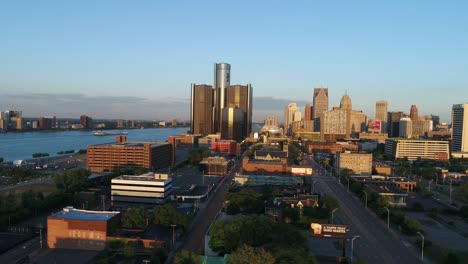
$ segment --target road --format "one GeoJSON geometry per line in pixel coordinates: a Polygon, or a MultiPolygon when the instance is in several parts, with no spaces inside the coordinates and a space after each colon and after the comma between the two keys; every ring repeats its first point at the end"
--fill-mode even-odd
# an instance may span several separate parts
{"type": "Polygon", "coordinates": [[[185,240],[180,245],[176,246],[175,252],[169,256],[167,263],[171,263],[173,257],[179,252],[183,250],[186,250],[194,252],[201,252],[204,247],[204,237],[209,227],[219,211],[221,210],[224,204],[225,196],[227,193],[235,173],[239,171],[240,165],[242,159],[238,159],[231,169],[230,173],[223,178],[212,192],[211,196],[204,207],[201,207],[197,215],[192,222],[185,235],[185,240]]]}
{"type": "Polygon", "coordinates": [[[36,237],[26,242],[22,243],[14,248],[9,250],[6,252],[0,255],[0,263],[25,263],[27,262],[22,262],[19,260],[26,258],[40,249],[39,237],[36,237]]]}
{"type": "Polygon", "coordinates": [[[14,189],[21,187],[30,185],[43,184],[53,184],[53,179],[50,175],[49,177],[43,177],[29,180],[16,183],[16,184],[9,185],[0,187],[0,191],[4,191],[14,189]]]}
{"type": "MultiPolygon", "coordinates": [[[[412,246],[407,247],[400,239],[396,233],[387,229],[386,223],[380,219],[372,212],[364,206],[360,200],[351,193],[348,193],[345,187],[339,184],[336,179],[329,174],[319,165],[315,162],[311,161],[316,180],[315,187],[322,192],[336,198],[340,204],[340,208],[335,213],[334,222],[347,225],[350,230],[348,237],[350,239],[357,235],[361,236],[354,241],[354,251],[355,259],[360,259],[365,260],[369,263],[377,263],[381,264],[388,263],[421,263],[416,251],[412,246]]],[[[347,252],[348,256],[351,253],[347,252]]]]}

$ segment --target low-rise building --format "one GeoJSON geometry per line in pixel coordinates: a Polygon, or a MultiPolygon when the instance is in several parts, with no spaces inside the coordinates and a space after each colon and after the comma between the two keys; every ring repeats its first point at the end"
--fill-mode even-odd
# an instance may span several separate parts
{"type": "Polygon", "coordinates": [[[395,187],[390,186],[372,185],[367,185],[372,191],[380,196],[389,198],[388,199],[389,203],[390,206],[405,207],[406,207],[406,199],[408,195],[408,194],[402,191],[395,187]]]}
{"type": "Polygon", "coordinates": [[[214,152],[227,153],[231,155],[237,155],[237,142],[234,140],[221,140],[219,141],[211,142],[211,151],[214,152]]]}
{"type": "Polygon", "coordinates": [[[201,166],[204,174],[209,175],[225,175],[228,173],[229,169],[229,161],[225,159],[227,158],[216,156],[218,157],[212,157],[204,158],[200,163],[201,166]]]}
{"type": "Polygon", "coordinates": [[[157,204],[161,204],[170,199],[173,191],[172,186],[172,179],[168,173],[149,173],[137,176],[133,175],[122,175],[111,180],[111,197],[112,205],[116,208],[126,208],[134,206],[145,206],[151,208],[157,204]]]}
{"type": "Polygon", "coordinates": [[[397,188],[405,192],[413,192],[418,184],[414,181],[411,181],[407,179],[399,177],[391,177],[378,175],[366,176],[359,176],[355,175],[350,177],[357,182],[364,186],[372,185],[381,186],[388,186],[397,188]]]}
{"type": "Polygon", "coordinates": [[[375,141],[381,143],[385,143],[385,141],[388,137],[388,134],[386,133],[366,133],[363,132],[359,133],[359,138],[360,140],[375,141]]]}
{"type": "Polygon", "coordinates": [[[47,217],[47,246],[52,249],[56,248],[90,250],[103,250],[105,247],[109,231],[113,221],[118,221],[116,216],[118,216],[120,212],[116,211],[101,211],[79,210],[72,207],[66,207],[61,211],[52,215],[47,217]]]}

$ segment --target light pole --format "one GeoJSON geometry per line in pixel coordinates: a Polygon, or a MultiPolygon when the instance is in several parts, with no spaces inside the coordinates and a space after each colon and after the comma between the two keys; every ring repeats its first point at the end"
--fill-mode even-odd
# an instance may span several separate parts
{"type": "Polygon", "coordinates": [[[450,178],[450,183],[449,192],[450,206],[452,203],[452,189],[453,191],[452,184],[452,178],[450,178]]]}
{"type": "Polygon", "coordinates": [[[367,199],[367,193],[365,191],[361,191],[365,194],[365,206],[367,209],[367,201],[368,197],[367,199]]]}
{"type": "Polygon", "coordinates": [[[421,251],[421,261],[425,260],[424,259],[424,236],[419,232],[416,233],[421,236],[422,240],[421,251]]]}
{"type": "Polygon", "coordinates": [[[350,178],[348,175],[347,182],[347,192],[349,192],[349,188],[350,178]]]}
{"type": "Polygon", "coordinates": [[[351,241],[351,252],[350,259],[351,261],[349,262],[353,263],[353,243],[356,238],[360,238],[359,234],[358,236],[357,234],[356,237],[355,235],[351,241]]]}
{"type": "Polygon", "coordinates": [[[387,227],[389,230],[389,222],[390,210],[386,207],[383,208],[386,209],[388,214],[387,215],[387,227]]]}
{"type": "Polygon", "coordinates": [[[174,249],[175,246],[175,229],[176,225],[175,224],[171,224],[172,230],[172,243],[174,249]]]}
{"type": "Polygon", "coordinates": [[[338,208],[336,208],[332,210],[331,219],[331,224],[335,223],[334,222],[334,214],[337,209],[338,211],[338,208]]]}
{"type": "Polygon", "coordinates": [[[433,181],[432,178],[429,182],[428,191],[431,192],[431,182],[433,181]]]}
{"type": "Polygon", "coordinates": [[[315,193],[315,186],[316,180],[313,180],[312,186],[313,190],[313,193],[315,193]]]}

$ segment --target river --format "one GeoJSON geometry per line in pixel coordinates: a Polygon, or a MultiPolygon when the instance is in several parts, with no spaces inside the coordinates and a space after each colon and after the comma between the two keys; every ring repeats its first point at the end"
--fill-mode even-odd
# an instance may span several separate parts
{"type": "MultiPolygon", "coordinates": [[[[11,161],[23,159],[31,159],[33,153],[47,153],[51,156],[57,155],[57,152],[61,151],[86,149],[88,145],[100,144],[114,142],[116,138],[115,136],[93,136],[94,131],[83,131],[42,132],[6,133],[0,133],[0,157],[3,157],[5,161],[11,161]]],[[[166,141],[169,136],[173,135],[177,135],[190,129],[186,127],[181,128],[165,128],[143,129],[115,130],[105,130],[105,132],[128,132],[127,141],[166,141]]]]}

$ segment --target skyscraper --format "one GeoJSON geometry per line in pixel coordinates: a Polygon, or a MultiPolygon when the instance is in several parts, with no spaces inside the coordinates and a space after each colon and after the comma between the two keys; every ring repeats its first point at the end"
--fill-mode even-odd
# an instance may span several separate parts
{"type": "Polygon", "coordinates": [[[387,115],[388,104],[387,101],[378,101],[377,100],[376,105],[375,119],[380,121],[381,123],[381,133],[388,133],[387,128],[388,113],[387,115]]]}
{"type": "Polygon", "coordinates": [[[388,137],[398,137],[399,135],[399,125],[400,119],[404,116],[403,112],[388,112],[388,120],[387,118],[388,123],[387,127],[388,131],[388,137]]]}
{"type": "Polygon", "coordinates": [[[410,119],[413,121],[415,121],[419,120],[418,111],[417,106],[416,105],[412,105],[410,111],[410,119]]]}
{"type": "Polygon", "coordinates": [[[406,138],[411,138],[413,133],[412,130],[412,122],[410,118],[406,117],[402,118],[401,118],[399,122],[399,137],[406,138]]]}
{"type": "Polygon", "coordinates": [[[452,110],[452,152],[468,152],[468,103],[463,104],[457,104],[453,105],[452,110]]]}
{"type": "Polygon", "coordinates": [[[301,117],[300,113],[302,112],[300,110],[296,103],[290,103],[289,105],[285,107],[284,112],[284,133],[285,131],[288,135],[289,133],[290,127],[293,121],[300,121],[301,117]]]}
{"type": "Polygon", "coordinates": [[[314,128],[315,132],[320,132],[321,114],[326,111],[328,111],[329,100],[328,97],[328,88],[315,88],[314,90],[313,103],[313,112],[312,117],[314,120],[314,128]]]}
{"type": "Polygon", "coordinates": [[[232,108],[238,108],[243,111],[241,124],[242,126],[242,139],[246,137],[250,134],[251,130],[252,118],[252,88],[250,84],[244,85],[238,85],[230,86],[228,90],[227,97],[228,95],[227,103],[227,107],[232,108]]]}
{"type": "Polygon", "coordinates": [[[306,104],[305,106],[305,110],[304,111],[305,115],[304,120],[307,121],[313,120],[312,118],[312,114],[313,108],[310,104],[306,104]]]}
{"type": "Polygon", "coordinates": [[[214,117],[214,133],[221,132],[222,128],[222,109],[227,107],[228,89],[230,85],[230,72],[231,68],[230,64],[224,63],[215,63],[214,72],[214,103],[213,107],[214,117]]]}
{"type": "Polygon", "coordinates": [[[211,134],[213,130],[213,91],[212,86],[204,84],[200,85],[192,84],[191,95],[191,133],[196,134],[202,134],[204,135],[211,134]]]}
{"type": "Polygon", "coordinates": [[[80,124],[81,124],[83,128],[87,128],[88,129],[92,128],[93,124],[92,119],[91,117],[85,115],[81,115],[80,118],[80,124]]]}

